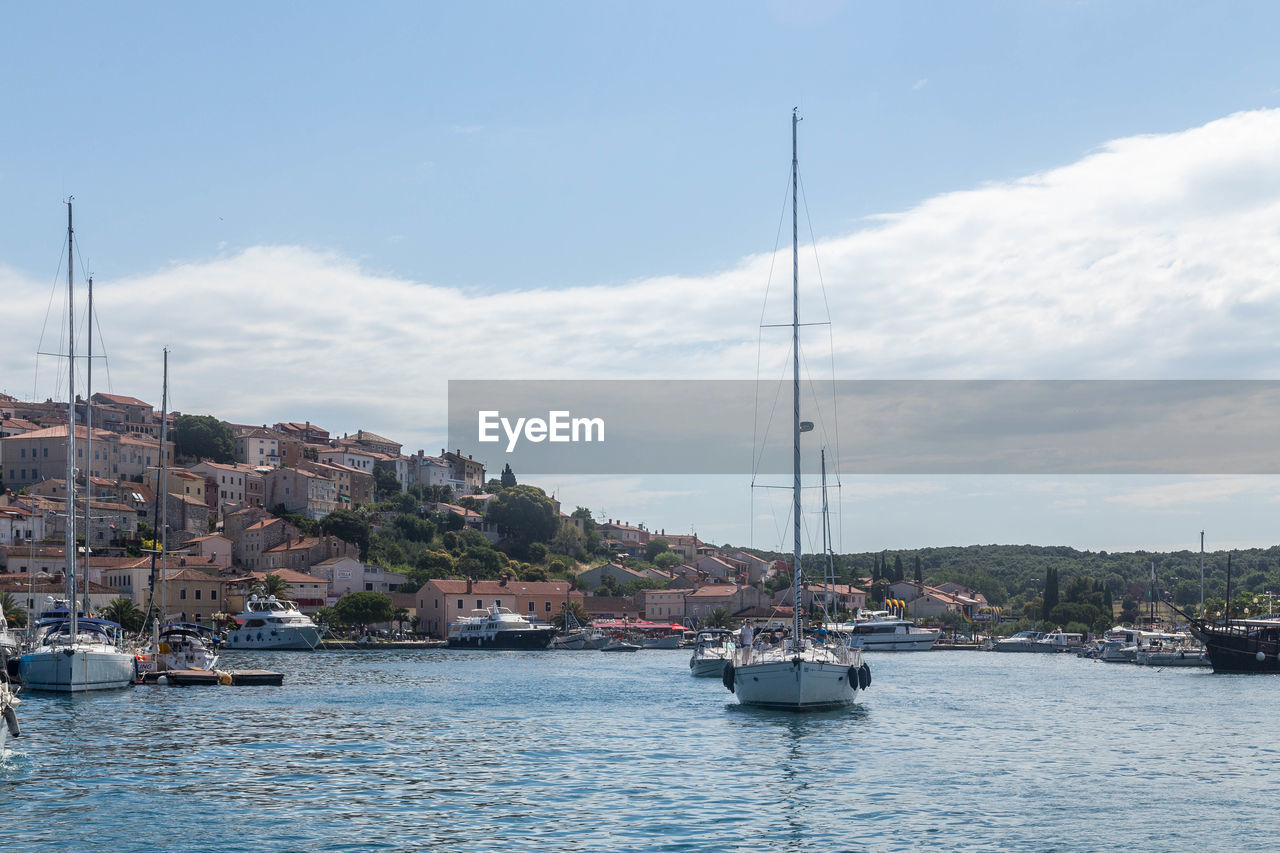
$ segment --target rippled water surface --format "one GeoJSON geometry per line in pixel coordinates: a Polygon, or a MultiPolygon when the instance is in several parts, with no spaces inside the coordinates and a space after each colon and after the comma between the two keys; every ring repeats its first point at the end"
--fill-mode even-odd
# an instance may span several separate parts
{"type": "Polygon", "coordinates": [[[424,849],[668,851],[735,850],[1272,850],[1280,782],[1280,727],[1273,706],[1280,679],[1102,664],[1066,656],[944,652],[868,655],[875,681],[860,706],[849,711],[803,715],[742,709],[716,679],[690,678],[686,652],[355,652],[225,654],[223,667],[283,670],[285,687],[142,688],[74,698],[28,694],[19,710],[25,733],[0,763],[1,848],[27,850],[283,850],[424,849]]]}

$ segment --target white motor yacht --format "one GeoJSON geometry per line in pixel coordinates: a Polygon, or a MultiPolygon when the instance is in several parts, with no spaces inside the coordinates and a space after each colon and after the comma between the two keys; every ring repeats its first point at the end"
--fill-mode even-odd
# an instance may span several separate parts
{"type": "Polygon", "coordinates": [[[475,610],[468,616],[460,616],[451,626],[447,641],[448,648],[479,648],[505,650],[538,649],[548,649],[557,630],[551,625],[534,625],[522,616],[505,607],[493,605],[487,610],[475,610]]]}
{"type": "Polygon", "coordinates": [[[314,650],[320,643],[320,630],[310,618],[300,612],[293,602],[272,596],[264,597],[254,595],[249,598],[244,611],[235,618],[235,626],[227,632],[225,643],[226,649],[281,650],[314,650]]]}
{"type": "Polygon", "coordinates": [[[893,616],[887,611],[862,611],[853,622],[827,625],[828,630],[846,636],[854,645],[858,645],[865,651],[930,651],[940,636],[940,632],[919,627],[909,620],[893,616]]]}

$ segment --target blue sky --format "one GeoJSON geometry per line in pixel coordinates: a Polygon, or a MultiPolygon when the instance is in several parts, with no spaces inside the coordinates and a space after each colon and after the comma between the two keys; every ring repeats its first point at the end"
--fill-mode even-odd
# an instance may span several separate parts
{"type": "MultiPolygon", "coordinates": [[[[66,194],[76,195],[82,258],[96,276],[113,390],[158,401],[159,347],[171,345],[175,405],[238,420],[311,419],[337,431],[370,428],[432,450],[443,442],[445,380],[463,378],[751,378],[760,305],[786,190],[790,108],[801,107],[802,178],[837,334],[835,365],[841,378],[1268,378],[1280,367],[1272,346],[1275,217],[1280,69],[1274,45],[1280,9],[1269,3],[1199,4],[1052,2],[954,3],[575,3],[231,4],[215,7],[23,4],[7,10],[0,62],[0,279],[9,304],[0,319],[0,387],[12,394],[53,393],[31,367],[58,266],[66,194]]],[[[1189,492],[1170,480],[1174,505],[1144,496],[1150,483],[1106,481],[1065,495],[949,478],[928,483],[866,481],[850,505],[843,541],[851,549],[993,541],[1167,547],[1193,542],[1202,525],[1225,531],[1219,541],[1270,542],[1275,490],[1247,480],[1189,492]]],[[[751,504],[737,486],[660,482],[566,483],[561,496],[634,521],[744,541],[751,504]]]]}

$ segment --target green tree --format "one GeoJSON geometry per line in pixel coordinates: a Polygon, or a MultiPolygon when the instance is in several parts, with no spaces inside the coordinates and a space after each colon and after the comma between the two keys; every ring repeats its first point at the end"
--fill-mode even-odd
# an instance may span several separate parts
{"type": "Polygon", "coordinates": [[[334,605],[334,609],[340,619],[347,625],[367,625],[391,622],[394,617],[394,610],[391,597],[383,593],[367,592],[351,592],[341,597],[334,605]]]}
{"type": "Polygon", "coordinates": [[[488,517],[497,527],[510,554],[522,558],[527,555],[528,546],[534,542],[547,542],[555,535],[559,523],[553,504],[542,489],[527,485],[516,485],[506,489],[490,500],[488,517]]]}
{"type": "Polygon", "coordinates": [[[251,587],[251,593],[264,597],[274,596],[279,599],[288,599],[290,590],[288,582],[278,575],[273,573],[267,573],[263,579],[254,581],[251,587]]]}
{"type": "Polygon", "coordinates": [[[545,561],[549,553],[548,547],[544,544],[540,542],[532,542],[527,549],[527,554],[530,562],[537,563],[541,563],[545,561]]]}
{"type": "Polygon", "coordinates": [[[28,616],[26,609],[21,606],[11,593],[4,592],[0,594],[0,611],[9,625],[13,627],[26,627],[28,616]]]}
{"type": "Polygon", "coordinates": [[[722,607],[719,607],[714,609],[703,618],[701,627],[732,628],[734,620],[728,610],[722,607]]]}
{"type": "Polygon", "coordinates": [[[380,500],[389,497],[399,495],[401,491],[401,485],[390,465],[375,465],[373,472],[375,484],[375,496],[380,500]]]}
{"type": "Polygon", "coordinates": [[[914,581],[918,584],[923,584],[923,577],[922,562],[920,557],[917,553],[914,558],[914,581]]]}
{"type": "Polygon", "coordinates": [[[595,522],[589,509],[579,506],[571,514],[572,518],[582,519],[585,547],[588,553],[596,553],[601,543],[601,538],[595,522]]]}
{"type": "Polygon", "coordinates": [[[663,569],[668,569],[677,565],[680,565],[682,561],[680,555],[675,552],[667,550],[656,555],[652,561],[656,567],[663,569]]]}
{"type": "Polygon", "coordinates": [[[582,532],[573,523],[563,521],[560,526],[550,544],[551,550],[556,553],[565,554],[577,559],[583,559],[587,556],[586,545],[586,539],[582,532]]]}
{"type": "Polygon", "coordinates": [[[891,579],[895,583],[903,580],[905,576],[901,555],[895,555],[891,579]]]}
{"type": "Polygon", "coordinates": [[[552,617],[552,624],[564,631],[565,621],[564,613],[567,605],[568,612],[572,614],[577,623],[582,626],[590,625],[591,619],[589,615],[586,611],[582,602],[576,600],[572,600],[565,604],[561,603],[561,610],[552,617]]]}
{"type": "Polygon", "coordinates": [[[345,624],[339,617],[336,610],[332,607],[326,606],[322,606],[313,614],[313,618],[316,623],[324,628],[334,629],[335,628],[345,627],[345,624]]]}
{"type": "Polygon", "coordinates": [[[404,622],[409,621],[410,615],[408,609],[404,608],[396,608],[393,614],[393,620],[397,623],[399,631],[403,634],[404,626],[404,622]]]}
{"type": "Polygon", "coordinates": [[[209,415],[181,415],[174,419],[172,432],[175,454],[178,458],[209,460],[220,463],[231,463],[235,462],[234,451],[234,436],[229,425],[209,415]]]}
{"type": "Polygon", "coordinates": [[[650,562],[654,561],[655,557],[669,550],[669,544],[667,540],[659,537],[650,539],[645,545],[646,560],[650,562]]]}
{"type": "Polygon", "coordinates": [[[128,633],[136,633],[142,630],[145,624],[145,614],[135,604],[131,599],[121,597],[113,600],[103,609],[102,614],[104,618],[117,623],[128,633]]]}
{"type": "Polygon", "coordinates": [[[370,537],[370,523],[357,512],[346,509],[340,509],[326,515],[320,522],[321,529],[326,533],[358,546],[361,561],[366,560],[368,556],[370,537]]]}
{"type": "Polygon", "coordinates": [[[517,485],[516,477],[509,464],[509,462],[504,468],[500,476],[500,483],[503,488],[508,488],[517,485]]]}
{"type": "Polygon", "coordinates": [[[1060,598],[1058,572],[1056,568],[1050,567],[1046,573],[1043,597],[1044,605],[1043,614],[1049,614],[1060,604],[1060,598]]]}

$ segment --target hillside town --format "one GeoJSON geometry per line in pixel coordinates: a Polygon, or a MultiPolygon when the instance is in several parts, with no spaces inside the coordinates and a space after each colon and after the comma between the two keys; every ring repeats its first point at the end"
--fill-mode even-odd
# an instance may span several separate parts
{"type": "MultiPolygon", "coordinates": [[[[354,592],[388,596],[393,616],[373,627],[409,626],[421,636],[443,638],[457,617],[495,604],[547,622],[570,606],[588,620],[694,626],[711,621],[789,619],[795,603],[787,563],[624,520],[594,517],[581,507],[570,513],[536,487],[519,487],[550,504],[551,524],[528,542],[493,510],[504,487],[516,485],[513,472],[488,480],[485,462],[455,451],[405,453],[402,443],[367,430],[337,435],[310,421],[243,425],[161,412],[139,398],[96,392],[89,401],[77,399],[75,506],[89,605],[99,611],[124,598],[142,611],[154,605],[165,615],[210,624],[239,612],[252,590],[271,577],[276,589],[310,615],[326,612],[354,592]],[[190,436],[214,423],[229,439],[226,458],[215,461],[190,436]],[[360,538],[409,529],[403,517],[427,523],[400,546],[370,549],[360,538]],[[426,548],[411,554],[414,539],[426,548]]],[[[8,593],[35,619],[65,588],[67,405],[53,401],[27,402],[0,394],[0,594],[8,593]]],[[[918,619],[953,613],[972,621],[988,609],[982,594],[954,582],[935,587],[903,580],[881,591],[918,619]]],[[[831,613],[856,613],[868,605],[869,576],[857,584],[807,585],[802,607],[825,606],[831,613]]]]}

